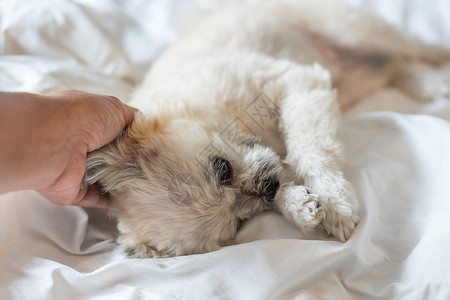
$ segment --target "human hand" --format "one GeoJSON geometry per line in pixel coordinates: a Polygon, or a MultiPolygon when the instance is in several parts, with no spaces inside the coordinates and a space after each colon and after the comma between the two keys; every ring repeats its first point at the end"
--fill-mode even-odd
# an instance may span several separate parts
{"type": "Polygon", "coordinates": [[[97,186],[80,187],[86,168],[86,156],[88,152],[95,150],[107,144],[119,135],[123,128],[133,120],[136,109],[125,105],[115,97],[88,93],[80,91],[69,90],[56,92],[43,96],[50,107],[49,111],[52,122],[50,129],[53,133],[53,139],[55,149],[59,149],[51,158],[48,167],[45,171],[45,177],[40,180],[37,191],[51,202],[62,205],[73,205],[89,207],[95,207],[107,209],[109,205],[109,200],[106,196],[101,194],[97,186]]]}

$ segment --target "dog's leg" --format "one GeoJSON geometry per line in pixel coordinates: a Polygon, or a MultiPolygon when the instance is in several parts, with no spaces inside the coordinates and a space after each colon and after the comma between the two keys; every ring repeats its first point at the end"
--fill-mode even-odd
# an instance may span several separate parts
{"type": "Polygon", "coordinates": [[[368,9],[352,6],[341,1],[329,0],[285,0],[278,2],[265,2],[262,7],[278,15],[304,33],[308,34],[326,43],[327,48],[332,47],[338,49],[350,50],[368,54],[382,54],[391,57],[408,57],[414,59],[419,59],[434,64],[440,64],[450,59],[450,50],[426,44],[417,39],[409,37],[392,26],[379,16],[368,9]]]}
{"type": "MultiPolygon", "coordinates": [[[[265,92],[277,99],[281,112],[279,125],[284,135],[287,153],[285,161],[295,169],[297,176],[303,179],[306,186],[310,187],[313,193],[319,195],[320,209],[324,211],[323,226],[327,231],[343,241],[348,239],[358,221],[358,205],[349,182],[344,178],[342,167],[342,146],[337,136],[340,114],[335,93],[331,87],[331,79],[329,73],[318,64],[306,67],[294,65],[276,82],[265,87],[265,92]],[[282,97],[276,97],[276,92],[282,93],[282,97]]],[[[293,197],[294,193],[283,193],[287,197],[284,201],[286,208],[280,209],[281,212],[288,212],[292,207],[293,201],[298,201],[299,197],[303,204],[307,197],[299,196],[293,197]]],[[[303,218],[304,213],[299,213],[299,219],[303,218]]],[[[292,218],[293,213],[287,213],[286,215],[292,218]]],[[[314,208],[312,213],[317,213],[314,208]]],[[[303,224],[303,220],[298,221],[303,224]]]]}
{"type": "MultiPolygon", "coordinates": [[[[328,0],[298,0],[292,1],[286,0],[279,3],[265,3],[264,6],[273,13],[276,13],[298,30],[305,34],[321,55],[323,59],[321,63],[332,72],[334,83],[338,90],[341,106],[346,107],[370,93],[388,84],[394,85],[417,100],[424,100],[435,99],[446,95],[446,92],[437,92],[428,88],[433,83],[426,78],[430,73],[424,73],[417,65],[426,65],[432,68],[439,68],[450,61],[450,50],[424,43],[418,39],[410,37],[396,29],[371,11],[360,7],[354,7],[340,1],[328,0]]],[[[438,89],[445,90],[446,80],[438,89]]]]}
{"type": "Polygon", "coordinates": [[[404,63],[403,67],[398,70],[397,75],[393,80],[394,85],[402,90],[406,94],[414,99],[424,101],[433,101],[441,98],[450,99],[450,58],[448,65],[442,67],[437,69],[426,68],[404,63]]]}

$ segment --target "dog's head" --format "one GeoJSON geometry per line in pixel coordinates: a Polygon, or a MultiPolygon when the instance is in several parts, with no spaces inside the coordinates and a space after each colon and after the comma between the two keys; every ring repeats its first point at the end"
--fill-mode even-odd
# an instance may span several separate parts
{"type": "Polygon", "coordinates": [[[151,118],[138,114],[132,124],[112,143],[88,155],[86,179],[87,184],[98,183],[112,200],[112,211],[118,218],[120,235],[118,243],[130,256],[141,257],[161,256],[166,254],[170,256],[206,252],[218,249],[234,237],[240,222],[270,207],[274,199],[278,188],[281,169],[280,159],[271,149],[261,146],[258,138],[249,135],[231,136],[223,134],[223,126],[198,117],[162,116],[151,118]]]}

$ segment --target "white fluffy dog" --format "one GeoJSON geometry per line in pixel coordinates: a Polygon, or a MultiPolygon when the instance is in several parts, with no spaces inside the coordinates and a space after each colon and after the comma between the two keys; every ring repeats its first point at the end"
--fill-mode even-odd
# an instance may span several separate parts
{"type": "Polygon", "coordinates": [[[112,210],[119,222],[118,244],[131,257],[163,257],[212,251],[231,243],[241,222],[265,210],[276,210],[301,230],[307,231],[321,223],[326,231],[342,241],[348,240],[358,221],[358,202],[342,171],[343,149],[337,133],[340,115],[337,93],[342,106],[346,106],[363,95],[388,83],[395,83],[419,98],[434,97],[424,93],[411,65],[413,60],[436,64],[448,58],[447,52],[408,39],[368,12],[343,5],[335,1],[302,1],[280,2],[235,8],[220,12],[198,22],[161,56],[134,95],[131,104],[141,110],[127,130],[111,144],[88,156],[86,180],[89,184],[99,183],[112,199],[112,210]]]}

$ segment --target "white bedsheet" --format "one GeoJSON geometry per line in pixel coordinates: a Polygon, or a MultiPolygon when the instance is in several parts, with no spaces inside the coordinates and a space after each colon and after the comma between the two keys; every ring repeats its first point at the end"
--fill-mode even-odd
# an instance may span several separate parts
{"type": "MultiPolygon", "coordinates": [[[[115,231],[115,222],[100,210],[58,206],[50,203],[31,190],[0,195],[0,299],[305,299],[450,299],[450,101],[444,99],[428,104],[413,102],[395,90],[384,90],[369,98],[345,116],[341,131],[349,160],[344,172],[355,188],[361,205],[361,221],[348,243],[340,243],[318,231],[305,238],[281,217],[273,213],[264,213],[246,224],[238,235],[239,244],[212,253],[165,259],[128,260],[114,248],[110,238],[115,231]]],[[[60,0],[20,1],[0,1],[0,90],[40,92],[71,88],[115,95],[126,101],[135,84],[141,79],[144,71],[164,48],[188,22],[216,5],[220,1],[147,1],[143,0],[115,1],[60,0]]],[[[347,0],[354,4],[364,2],[402,29],[432,42],[450,46],[450,2],[443,0],[430,2],[426,0],[404,1],[347,0]]]]}

